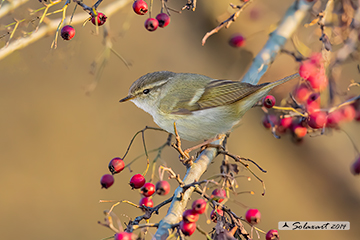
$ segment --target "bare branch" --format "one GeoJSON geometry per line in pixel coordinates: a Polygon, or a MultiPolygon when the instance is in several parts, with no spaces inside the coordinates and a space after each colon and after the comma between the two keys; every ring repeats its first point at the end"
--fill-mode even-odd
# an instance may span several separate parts
{"type": "Polygon", "coordinates": [[[30,0],[14,0],[10,2],[7,2],[9,3],[3,5],[0,9],[0,18],[1,18],[14,10],[20,6],[24,4],[30,0]]]}
{"type": "Polygon", "coordinates": [[[241,81],[253,84],[257,84],[262,76],[263,76],[270,66],[279,52],[283,47],[287,40],[291,37],[294,32],[298,27],[306,15],[313,3],[309,3],[303,0],[294,1],[285,14],[283,19],[276,30],[270,34],[270,36],[267,42],[261,51],[257,55],[253,60],[253,63],[241,81]]]}
{"type": "MultiPolygon", "coordinates": [[[[54,31],[58,28],[58,24],[61,20],[61,18],[57,19],[51,20],[45,25],[42,25],[37,31],[31,34],[27,37],[21,38],[15,41],[13,41],[6,47],[0,48],[0,60],[4,58],[9,55],[15,51],[23,48],[31,44],[44,37],[48,34],[54,31]]],[[[109,4],[102,9],[103,12],[106,12],[106,15],[109,17],[133,1],[129,0],[119,0],[109,4]]],[[[82,22],[89,17],[88,13],[84,12],[74,15],[72,20],[72,24],[77,24],[82,22]]],[[[0,17],[3,10],[6,5],[0,10],[0,17]]]]}
{"type": "MultiPolygon", "coordinates": [[[[166,239],[169,235],[169,230],[172,226],[180,221],[183,212],[191,195],[195,188],[196,187],[191,187],[183,192],[183,187],[179,186],[175,191],[173,200],[171,205],[166,216],[160,221],[158,229],[154,237],[156,239],[166,239]]],[[[217,153],[217,148],[208,148],[204,150],[194,162],[190,169],[189,167],[183,181],[186,186],[198,180],[206,170],[211,161],[216,157],[217,153]]],[[[218,145],[224,140],[223,139],[213,142],[218,145]]]]}

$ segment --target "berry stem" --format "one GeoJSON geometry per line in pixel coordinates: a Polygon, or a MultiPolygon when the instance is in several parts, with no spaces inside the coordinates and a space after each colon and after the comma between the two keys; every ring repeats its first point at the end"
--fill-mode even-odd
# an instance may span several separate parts
{"type": "Polygon", "coordinates": [[[149,10],[149,18],[151,18],[152,8],[153,4],[153,0],[150,0],[150,4],[148,5],[150,5],[149,10]]]}
{"type": "Polygon", "coordinates": [[[305,117],[307,116],[302,113],[291,107],[285,107],[273,106],[272,108],[277,110],[288,111],[292,111],[298,114],[303,117],[305,117]]]}
{"type": "Polygon", "coordinates": [[[69,2],[66,2],[64,6],[61,10],[59,11],[63,13],[62,16],[62,17],[58,25],[58,27],[55,34],[55,37],[52,43],[51,48],[52,48],[56,49],[57,47],[57,43],[59,32],[60,29],[66,17],[66,11],[69,4],[69,2]]]}

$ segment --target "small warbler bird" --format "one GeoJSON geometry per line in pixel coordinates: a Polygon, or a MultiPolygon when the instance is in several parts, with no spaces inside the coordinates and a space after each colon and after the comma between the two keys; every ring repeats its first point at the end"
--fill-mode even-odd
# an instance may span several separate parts
{"type": "Polygon", "coordinates": [[[214,138],[216,135],[229,132],[239,122],[243,115],[268,93],[272,88],[286,82],[299,76],[297,73],[280,80],[270,83],[266,83],[255,85],[238,81],[213,79],[203,75],[188,73],[176,73],[168,71],[161,71],[146,74],[135,81],[130,87],[128,96],[120,100],[120,102],[132,101],[138,107],[151,114],[155,123],[161,128],[174,135],[174,123],[176,123],[176,128],[180,138],[190,141],[195,141],[214,138]]]}

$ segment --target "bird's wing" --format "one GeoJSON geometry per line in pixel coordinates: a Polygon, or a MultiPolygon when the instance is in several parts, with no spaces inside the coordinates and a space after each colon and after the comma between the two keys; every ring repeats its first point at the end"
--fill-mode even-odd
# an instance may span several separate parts
{"type": "Polygon", "coordinates": [[[183,114],[188,115],[195,111],[226,105],[234,103],[250,95],[258,90],[268,84],[268,83],[257,85],[252,85],[247,83],[243,83],[238,81],[224,80],[211,80],[205,87],[205,88],[193,95],[191,93],[188,99],[182,99],[176,102],[172,107],[171,114],[183,114]]]}

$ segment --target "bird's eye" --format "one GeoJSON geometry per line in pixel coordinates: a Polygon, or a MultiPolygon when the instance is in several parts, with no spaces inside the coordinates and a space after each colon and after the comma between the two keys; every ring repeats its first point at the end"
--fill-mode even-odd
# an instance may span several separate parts
{"type": "Polygon", "coordinates": [[[147,94],[151,91],[148,89],[147,89],[143,90],[144,95],[145,94],[147,94]]]}

